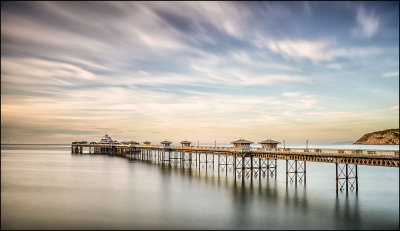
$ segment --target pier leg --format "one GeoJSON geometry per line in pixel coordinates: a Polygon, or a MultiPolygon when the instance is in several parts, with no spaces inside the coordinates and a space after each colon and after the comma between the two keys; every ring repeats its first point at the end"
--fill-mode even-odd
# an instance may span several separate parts
{"type": "Polygon", "coordinates": [[[251,156],[250,159],[251,163],[250,170],[251,178],[253,178],[253,156],[251,156]]]}
{"type": "Polygon", "coordinates": [[[206,165],[210,165],[210,167],[213,171],[214,169],[214,154],[210,154],[212,155],[206,155],[206,165]]]}
{"type": "Polygon", "coordinates": [[[218,175],[219,175],[221,170],[220,167],[220,155],[218,155],[218,175]]]}
{"type": "Polygon", "coordinates": [[[218,173],[223,172],[227,173],[226,174],[227,176],[228,172],[228,156],[222,156],[218,155],[218,173]]]}
{"type": "Polygon", "coordinates": [[[346,191],[346,192],[350,190],[356,190],[357,193],[358,191],[358,172],[357,165],[347,164],[342,164],[336,163],[336,191],[340,191],[344,190],[345,187],[346,191]]]}
{"type": "Polygon", "coordinates": [[[358,192],[358,174],[357,165],[355,165],[355,176],[356,188],[356,192],[358,192]]]}
{"type": "Polygon", "coordinates": [[[169,149],[168,154],[168,159],[169,157],[168,162],[168,164],[171,168],[171,152],[169,149]]]}
{"type": "Polygon", "coordinates": [[[237,160],[236,155],[232,158],[234,158],[233,162],[234,162],[233,166],[234,164],[234,170],[233,168],[234,172],[234,177],[236,180],[236,174],[237,176],[236,171],[237,171],[236,168],[237,170],[236,163],[236,158],[237,160]]]}
{"type": "Polygon", "coordinates": [[[214,172],[214,162],[215,158],[214,160],[215,156],[213,153],[212,158],[212,168],[214,172]]]}
{"type": "Polygon", "coordinates": [[[184,154],[186,154],[184,152],[180,152],[180,165],[184,167],[183,168],[185,167],[183,163],[184,154]]]}
{"type": "Polygon", "coordinates": [[[297,187],[297,174],[298,176],[297,172],[298,174],[297,169],[297,160],[295,160],[295,175],[294,173],[295,177],[295,184],[297,187]]]}
{"type": "Polygon", "coordinates": [[[338,174],[338,163],[335,163],[336,169],[336,189],[337,193],[339,189],[338,187],[338,183],[339,179],[338,174]]]}
{"type": "Polygon", "coordinates": [[[345,175],[346,181],[346,191],[348,191],[348,164],[344,165],[346,166],[346,177],[345,175]]]}
{"type": "Polygon", "coordinates": [[[241,174],[243,180],[245,176],[245,158],[246,157],[242,156],[241,168],[242,172],[241,170],[242,174],[242,176],[241,174]]]}
{"type": "Polygon", "coordinates": [[[263,177],[267,176],[268,177],[270,173],[269,172],[269,167],[268,162],[269,164],[269,159],[265,158],[259,158],[259,165],[260,177],[263,176],[263,177]]]}
{"type": "Polygon", "coordinates": [[[296,186],[298,181],[300,182],[300,183],[304,181],[305,184],[305,161],[302,161],[294,160],[294,162],[291,160],[286,160],[286,182],[290,181],[292,183],[294,182],[296,186]]]}
{"type": "Polygon", "coordinates": [[[192,163],[193,165],[192,161],[193,163],[193,155],[190,151],[189,156],[189,167],[191,170],[192,167],[192,163]]]}
{"type": "Polygon", "coordinates": [[[228,156],[225,156],[226,170],[226,176],[228,172],[228,156]]]}
{"type": "Polygon", "coordinates": [[[275,176],[276,179],[277,173],[277,169],[276,171],[277,163],[277,159],[273,159],[275,160],[268,160],[272,163],[270,164],[269,165],[270,176],[275,176]]]}
{"type": "Polygon", "coordinates": [[[239,157],[235,156],[235,178],[237,177],[241,177],[243,179],[245,176],[245,158],[241,153],[239,157]]]}
{"type": "Polygon", "coordinates": [[[209,155],[205,154],[205,162],[206,170],[207,172],[208,162],[208,156],[209,155]]]}
{"type": "Polygon", "coordinates": [[[181,159],[181,165],[183,168],[184,170],[185,166],[185,153],[181,152],[180,151],[181,159]]]}
{"type": "Polygon", "coordinates": [[[288,165],[288,160],[286,160],[286,183],[288,183],[288,177],[289,173],[288,168],[289,170],[288,165]]]}

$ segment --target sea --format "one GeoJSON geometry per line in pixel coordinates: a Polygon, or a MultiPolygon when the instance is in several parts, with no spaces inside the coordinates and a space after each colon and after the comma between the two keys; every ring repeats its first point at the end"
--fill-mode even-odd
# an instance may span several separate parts
{"type": "MultiPolygon", "coordinates": [[[[102,155],[81,155],[71,154],[71,144],[28,145],[5,144],[1,145],[1,229],[28,229],[32,230],[87,229],[103,230],[108,229],[250,229],[274,230],[279,229],[315,229],[330,230],[334,229],[399,230],[399,168],[358,165],[359,191],[336,191],[335,164],[329,163],[307,162],[306,183],[286,182],[285,160],[277,160],[277,175],[254,178],[235,179],[232,173],[218,174],[217,167],[213,170],[167,167],[141,160],[131,160],[121,157],[102,155]]],[[[310,145],[309,148],[383,150],[399,150],[399,145],[374,145],[328,144],[326,145],[310,145]]],[[[286,145],[287,148],[304,148],[305,144],[286,145]]]]}

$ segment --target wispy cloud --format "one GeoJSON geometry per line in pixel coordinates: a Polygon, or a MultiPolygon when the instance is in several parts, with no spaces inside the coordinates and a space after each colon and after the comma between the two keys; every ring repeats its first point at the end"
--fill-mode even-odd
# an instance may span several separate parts
{"type": "Polygon", "coordinates": [[[264,47],[275,53],[282,55],[283,57],[298,60],[306,59],[315,62],[330,61],[335,60],[339,58],[349,58],[366,57],[383,53],[388,51],[387,49],[383,49],[378,47],[369,47],[365,48],[356,46],[348,48],[337,46],[337,43],[335,39],[308,40],[302,39],[288,39],[290,38],[279,40],[258,37],[258,39],[254,41],[254,44],[259,47],[264,47]]]}
{"type": "Polygon", "coordinates": [[[331,60],[334,55],[327,53],[328,48],[334,44],[334,41],[328,40],[313,41],[303,40],[298,40],[287,39],[275,41],[271,40],[266,42],[265,44],[267,48],[276,53],[280,53],[286,57],[295,58],[306,58],[314,61],[331,60]]]}
{"type": "Polygon", "coordinates": [[[380,22],[379,18],[375,15],[373,11],[368,11],[362,6],[358,6],[356,12],[356,19],[357,27],[353,28],[352,30],[352,34],[357,37],[367,38],[371,38],[373,36],[378,32],[379,28],[380,22]]]}

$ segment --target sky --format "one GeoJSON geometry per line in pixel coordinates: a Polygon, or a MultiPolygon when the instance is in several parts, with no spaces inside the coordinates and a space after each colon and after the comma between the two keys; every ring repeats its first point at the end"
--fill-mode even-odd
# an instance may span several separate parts
{"type": "Polygon", "coordinates": [[[203,143],[227,143],[242,138],[258,143],[266,139],[298,143],[317,144],[358,140],[364,133],[399,127],[399,2],[278,2],[241,2],[44,2],[1,2],[1,143],[69,143],[76,140],[98,141],[106,133],[118,141],[129,140],[159,142],[166,139],[175,143],[185,140],[203,143]]]}

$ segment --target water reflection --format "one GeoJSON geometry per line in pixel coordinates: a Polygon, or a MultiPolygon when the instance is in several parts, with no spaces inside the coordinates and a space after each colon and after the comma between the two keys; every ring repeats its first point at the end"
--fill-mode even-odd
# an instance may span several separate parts
{"type": "Polygon", "coordinates": [[[286,210],[291,208],[292,207],[297,207],[301,209],[304,214],[308,213],[307,212],[308,207],[307,192],[305,183],[301,185],[295,184],[294,183],[294,187],[289,187],[291,186],[287,183],[286,182],[285,194],[284,199],[285,197],[285,208],[286,210]]]}
{"type": "Polygon", "coordinates": [[[335,210],[334,215],[335,213],[335,219],[342,220],[346,223],[350,224],[352,226],[351,228],[357,229],[361,227],[359,209],[359,204],[358,193],[356,192],[345,192],[343,193],[337,193],[336,195],[335,206],[335,210]]]}
{"type": "MultiPolygon", "coordinates": [[[[312,223],[316,217],[323,220],[332,217],[335,222],[330,225],[338,229],[357,228],[361,227],[361,220],[358,196],[356,192],[342,193],[337,193],[333,204],[332,200],[322,195],[318,197],[313,196],[310,198],[307,194],[307,189],[305,184],[287,184],[283,191],[279,186],[275,177],[264,177],[235,179],[228,176],[215,174],[214,172],[198,171],[194,171],[189,169],[175,168],[158,165],[163,177],[163,187],[167,187],[166,192],[171,185],[171,181],[174,177],[181,176],[188,180],[188,182],[195,181],[213,187],[229,191],[232,207],[231,211],[228,212],[231,216],[230,220],[234,228],[251,227],[250,221],[255,212],[260,212],[267,220],[278,216],[283,222],[293,220],[293,225],[301,222],[301,226],[289,226],[286,228],[314,227],[308,223],[312,223]],[[330,204],[335,206],[326,206],[330,204]],[[281,217],[287,216],[286,219],[281,217]],[[302,213],[302,216],[297,215],[302,213]]],[[[316,227],[320,227],[318,222],[315,222],[316,227]]],[[[171,195],[165,194],[166,197],[171,195]]]]}

